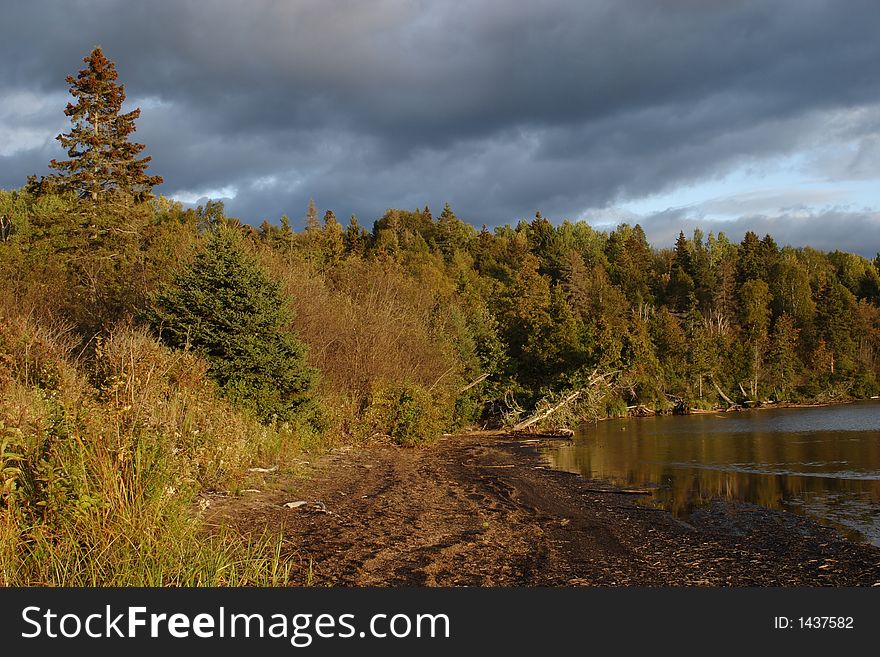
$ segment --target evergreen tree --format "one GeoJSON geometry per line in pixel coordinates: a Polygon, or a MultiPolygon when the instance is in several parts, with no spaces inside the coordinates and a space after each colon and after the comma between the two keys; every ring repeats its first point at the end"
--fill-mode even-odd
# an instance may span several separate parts
{"type": "Polygon", "coordinates": [[[323,234],[322,247],[325,265],[332,265],[337,263],[343,256],[345,251],[344,232],[341,226],[337,220],[332,210],[327,210],[324,215],[323,220],[324,224],[322,234],[323,234]]]}
{"type": "Polygon", "coordinates": [[[348,254],[362,255],[366,247],[367,233],[364,229],[359,226],[356,215],[352,214],[350,218],[349,226],[345,230],[343,237],[345,249],[348,254]]]}
{"type": "Polygon", "coordinates": [[[88,65],[75,76],[65,78],[70,87],[70,92],[77,100],[76,104],[68,103],[65,112],[73,124],[71,132],[57,135],[57,139],[65,148],[70,159],[60,161],[53,159],[49,166],[61,173],[52,177],[53,186],[63,191],[72,191],[85,198],[96,200],[112,190],[141,199],[148,198],[153,187],[163,182],[162,176],[147,176],[146,171],[150,157],[137,157],[146,146],[128,140],[135,129],[135,121],[140,115],[139,107],[125,114],[120,113],[125,97],[124,86],[116,83],[118,75],[114,64],[105,57],[100,47],[96,47],[83,61],[88,65]]]}
{"type": "Polygon", "coordinates": [[[762,279],[766,281],[770,271],[777,261],[779,257],[779,248],[772,236],[767,233],[760,243],[760,263],[762,275],[762,279]]]}
{"type": "Polygon", "coordinates": [[[320,225],[318,221],[318,211],[314,199],[310,197],[308,204],[305,220],[306,231],[310,231],[314,232],[320,230],[320,225]]]}
{"type": "Polygon", "coordinates": [[[191,263],[178,272],[173,281],[155,296],[148,319],[165,343],[176,348],[191,348],[209,360],[212,375],[225,395],[266,423],[276,418],[283,421],[298,419],[310,421],[315,418],[313,390],[316,374],[305,362],[305,347],[286,329],[290,319],[280,295],[278,284],[269,278],[252,255],[247,252],[238,233],[228,228],[218,228],[210,237],[191,263]]]}
{"type": "Polygon", "coordinates": [[[852,365],[848,362],[855,349],[855,342],[853,338],[853,319],[858,316],[858,308],[856,299],[845,286],[837,282],[829,282],[821,287],[817,295],[817,309],[815,322],[819,337],[825,342],[827,348],[831,355],[831,363],[830,370],[833,375],[840,366],[841,362],[852,365]]]}
{"type": "Polygon", "coordinates": [[[553,283],[561,279],[566,253],[561,247],[556,230],[550,221],[537,212],[534,220],[528,225],[526,233],[532,253],[540,260],[539,272],[543,275],[548,276],[553,283]]]}
{"type": "Polygon", "coordinates": [[[475,233],[474,229],[457,218],[449,204],[447,202],[437,221],[435,228],[435,240],[440,251],[448,262],[458,250],[465,250],[469,241],[475,233]]]}
{"type": "Polygon", "coordinates": [[[693,239],[693,251],[691,261],[691,274],[694,285],[694,292],[698,306],[701,312],[707,312],[711,308],[716,281],[711,265],[710,253],[703,241],[703,232],[699,229],[695,229],[693,239]]]}
{"type": "Polygon", "coordinates": [[[674,310],[680,313],[687,313],[695,302],[695,289],[693,280],[691,276],[692,268],[692,260],[687,238],[681,232],[676,242],[675,253],[667,291],[668,300],[674,310]]]}
{"type": "Polygon", "coordinates": [[[689,352],[689,347],[687,338],[679,320],[663,305],[650,319],[649,327],[650,335],[661,364],[666,371],[666,381],[675,383],[684,378],[683,374],[689,352]]]}
{"type": "Polygon", "coordinates": [[[630,304],[634,307],[638,307],[643,304],[653,304],[653,299],[649,286],[651,271],[650,266],[653,256],[645,234],[640,225],[636,224],[624,244],[617,266],[621,286],[630,304]]]}
{"type": "Polygon", "coordinates": [[[747,231],[739,247],[737,267],[737,283],[739,287],[750,280],[763,280],[766,276],[764,269],[764,255],[767,250],[767,245],[763,245],[755,233],[751,231],[747,231]]]}

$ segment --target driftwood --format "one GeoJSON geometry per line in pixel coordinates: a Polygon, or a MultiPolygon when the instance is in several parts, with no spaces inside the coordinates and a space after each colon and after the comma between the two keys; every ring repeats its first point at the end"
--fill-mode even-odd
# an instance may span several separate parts
{"type": "Polygon", "coordinates": [[[633,405],[627,406],[628,415],[638,417],[644,417],[653,416],[657,414],[655,410],[650,409],[642,404],[633,405]]]}
{"type": "Polygon", "coordinates": [[[687,415],[691,413],[690,405],[687,400],[679,396],[666,393],[666,397],[673,402],[673,409],[672,411],[673,415],[687,415]]]}
{"type": "Polygon", "coordinates": [[[614,489],[592,488],[581,489],[587,492],[592,493],[615,494],[640,495],[651,495],[652,491],[648,489],[614,489]]]}

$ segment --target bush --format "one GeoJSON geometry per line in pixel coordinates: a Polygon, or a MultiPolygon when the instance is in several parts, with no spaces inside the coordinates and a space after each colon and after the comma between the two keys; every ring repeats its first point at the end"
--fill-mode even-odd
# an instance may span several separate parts
{"type": "Polygon", "coordinates": [[[853,377],[852,384],[851,395],[858,398],[870,398],[878,393],[878,384],[874,373],[863,369],[857,372],[853,377]]]}
{"type": "Polygon", "coordinates": [[[369,435],[377,433],[390,436],[395,443],[406,446],[411,446],[432,441],[438,437],[450,421],[451,405],[434,397],[431,392],[418,385],[382,382],[376,385],[362,413],[364,431],[369,435]]]}

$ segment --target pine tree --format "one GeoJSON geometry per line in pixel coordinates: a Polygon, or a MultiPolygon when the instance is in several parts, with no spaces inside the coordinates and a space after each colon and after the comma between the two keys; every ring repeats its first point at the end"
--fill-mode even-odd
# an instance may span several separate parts
{"type": "Polygon", "coordinates": [[[322,245],[321,245],[324,261],[323,266],[336,265],[343,256],[345,251],[344,232],[341,226],[337,220],[335,214],[332,210],[327,210],[324,215],[323,219],[324,225],[322,231],[322,245]]]}
{"type": "Polygon", "coordinates": [[[305,363],[305,348],[294,335],[285,330],[290,318],[280,295],[278,284],[269,278],[253,256],[246,251],[239,234],[231,228],[218,228],[192,262],[178,273],[172,282],[156,295],[147,318],[165,343],[174,348],[191,348],[209,361],[211,374],[225,395],[263,421],[275,419],[310,421],[316,417],[312,391],[317,373],[305,363]]]}
{"type": "Polygon", "coordinates": [[[695,302],[695,287],[691,274],[693,265],[688,240],[681,231],[675,246],[673,263],[667,290],[668,301],[675,311],[681,313],[686,313],[692,308],[695,302]]]}
{"type": "Polygon", "coordinates": [[[83,61],[88,65],[75,76],[66,77],[71,93],[77,100],[76,104],[68,103],[65,112],[73,124],[71,132],[57,135],[57,139],[65,148],[70,159],[60,161],[53,159],[49,166],[61,173],[52,177],[53,186],[63,191],[73,191],[82,197],[97,200],[110,191],[122,192],[139,200],[149,197],[152,187],[163,182],[162,176],[148,176],[145,172],[151,157],[137,157],[146,146],[128,140],[135,129],[134,121],[141,115],[139,107],[122,115],[120,111],[125,98],[124,86],[116,83],[118,75],[114,64],[105,57],[100,47],[96,47],[83,61]]]}
{"type": "Polygon", "coordinates": [[[652,258],[651,250],[644,232],[640,225],[636,224],[625,241],[619,255],[618,261],[613,264],[613,268],[619,279],[619,284],[632,307],[639,308],[654,302],[650,289],[650,265],[652,258]]]}
{"type": "Polygon", "coordinates": [[[474,229],[457,218],[450,205],[446,202],[434,228],[434,236],[437,246],[447,261],[451,260],[455,253],[466,249],[469,241],[475,233],[474,229]]]}
{"type": "Polygon", "coordinates": [[[747,231],[739,247],[738,254],[739,256],[737,264],[737,285],[741,286],[749,280],[763,280],[767,275],[764,269],[763,256],[766,249],[762,244],[755,233],[751,231],[747,231]]]}
{"type": "Polygon", "coordinates": [[[344,243],[346,252],[351,254],[362,255],[365,248],[365,243],[367,236],[366,231],[359,226],[356,216],[353,213],[350,218],[350,222],[344,233],[344,243]]]}
{"type": "Polygon", "coordinates": [[[306,231],[311,231],[315,232],[320,230],[320,225],[318,221],[318,211],[314,199],[310,197],[308,204],[305,220],[305,227],[306,231]]]}

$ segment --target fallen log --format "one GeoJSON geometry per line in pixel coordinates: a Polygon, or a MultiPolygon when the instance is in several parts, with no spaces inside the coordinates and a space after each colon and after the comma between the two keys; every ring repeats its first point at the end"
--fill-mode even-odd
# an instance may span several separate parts
{"type": "Polygon", "coordinates": [[[603,374],[597,374],[595,369],[590,377],[587,386],[571,393],[564,398],[559,402],[549,408],[539,412],[514,425],[511,430],[514,431],[520,431],[545,419],[562,408],[579,398],[585,391],[601,382],[604,382],[606,377],[617,373],[619,371],[603,374]]]}
{"type": "Polygon", "coordinates": [[[544,411],[534,415],[515,425],[512,429],[514,431],[520,431],[548,417],[570,403],[577,399],[581,394],[583,390],[579,390],[572,393],[555,405],[544,411]]]}

